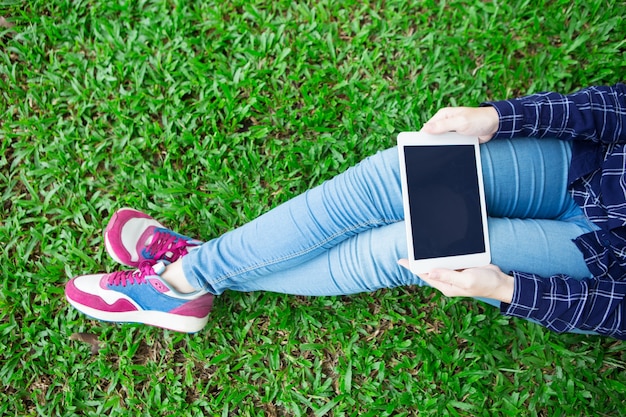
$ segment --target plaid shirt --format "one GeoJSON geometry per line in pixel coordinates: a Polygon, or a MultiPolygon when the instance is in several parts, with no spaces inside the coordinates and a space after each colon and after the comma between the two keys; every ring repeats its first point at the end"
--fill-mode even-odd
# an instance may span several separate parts
{"type": "Polygon", "coordinates": [[[564,275],[543,277],[523,272],[513,271],[515,284],[512,304],[501,303],[502,314],[532,319],[557,332],[564,332],[576,329],[592,331],[626,340],[626,84],[617,84],[611,87],[591,87],[570,95],[542,93],[511,100],[483,103],[495,107],[500,117],[500,125],[496,137],[504,138],[525,137],[553,137],[574,141],[571,166],[569,172],[569,188],[575,200],[585,214],[601,230],[583,235],[574,240],[594,277],[580,281],[564,275]]]}

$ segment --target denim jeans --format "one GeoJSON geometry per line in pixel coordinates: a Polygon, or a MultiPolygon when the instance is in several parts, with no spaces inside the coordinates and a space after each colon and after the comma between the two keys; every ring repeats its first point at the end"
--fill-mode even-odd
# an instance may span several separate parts
{"type": "MultiPolygon", "coordinates": [[[[192,285],[220,295],[224,290],[251,291],[260,290],[303,295],[331,295],[348,294],[406,285],[426,285],[420,278],[397,264],[398,259],[407,257],[407,249],[397,149],[391,148],[370,157],[343,173],[271,210],[243,226],[207,242],[183,258],[183,269],[186,277],[192,285]]],[[[493,262],[506,272],[516,270],[547,276],[562,273],[581,279],[591,275],[572,239],[595,228],[584,216],[567,191],[568,168],[571,158],[571,143],[550,139],[516,139],[512,140],[494,140],[480,147],[488,213],[489,236],[493,262]]]]}

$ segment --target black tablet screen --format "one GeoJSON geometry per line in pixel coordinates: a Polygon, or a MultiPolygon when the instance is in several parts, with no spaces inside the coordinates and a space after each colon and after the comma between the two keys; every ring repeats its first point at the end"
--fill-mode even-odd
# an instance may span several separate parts
{"type": "Polygon", "coordinates": [[[412,227],[412,237],[415,260],[480,253],[485,251],[475,150],[471,145],[426,146],[408,146],[404,148],[406,167],[408,194],[412,227]]]}

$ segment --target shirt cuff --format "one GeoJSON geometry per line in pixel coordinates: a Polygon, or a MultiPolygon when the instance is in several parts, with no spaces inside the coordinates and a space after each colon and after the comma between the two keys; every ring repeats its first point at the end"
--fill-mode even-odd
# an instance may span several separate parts
{"type": "Polygon", "coordinates": [[[524,109],[521,101],[517,99],[511,100],[482,102],[480,105],[481,107],[492,106],[497,111],[499,118],[499,124],[498,131],[495,133],[494,138],[506,138],[510,139],[521,134],[524,120],[524,109]]]}
{"type": "Polygon", "coordinates": [[[512,273],[514,280],[514,289],[511,303],[501,303],[500,307],[501,313],[508,316],[512,316],[524,318],[531,318],[536,311],[537,313],[540,294],[540,287],[542,283],[541,278],[533,274],[531,274],[514,271],[512,273]]]}

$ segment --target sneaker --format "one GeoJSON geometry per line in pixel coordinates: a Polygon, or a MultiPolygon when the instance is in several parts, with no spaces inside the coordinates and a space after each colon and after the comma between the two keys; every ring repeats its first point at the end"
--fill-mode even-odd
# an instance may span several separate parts
{"type": "Polygon", "coordinates": [[[138,270],[79,276],[72,279],[66,284],[65,295],[70,304],[83,313],[96,319],[105,321],[142,323],[181,332],[194,333],[202,329],[208,321],[208,316],[213,304],[213,294],[203,291],[187,294],[181,294],[169,286],[160,276],[166,267],[162,261],[152,266],[149,262],[143,262],[138,270]]]}
{"type": "Polygon", "coordinates": [[[133,267],[137,267],[144,262],[147,261],[153,264],[159,261],[164,260],[171,263],[188,253],[191,248],[199,246],[202,242],[177,233],[167,228],[150,216],[140,211],[129,208],[122,208],[114,213],[104,232],[105,247],[110,256],[119,263],[133,267]]]}

